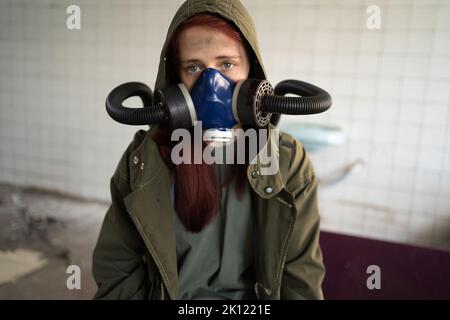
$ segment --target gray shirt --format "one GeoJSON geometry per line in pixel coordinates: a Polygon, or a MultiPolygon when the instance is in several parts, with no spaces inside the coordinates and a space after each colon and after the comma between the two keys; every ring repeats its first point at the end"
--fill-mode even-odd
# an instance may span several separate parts
{"type": "MultiPolygon", "coordinates": [[[[221,205],[218,213],[208,225],[199,233],[192,233],[185,228],[174,209],[174,218],[176,238],[178,274],[178,299],[231,299],[235,300],[250,299],[256,299],[254,292],[254,285],[253,246],[255,227],[248,184],[246,183],[244,195],[240,201],[237,197],[235,191],[235,182],[233,181],[229,186],[221,188],[221,205]]],[[[231,169],[231,165],[223,164],[215,164],[220,183],[224,181],[226,172],[231,169]]]]}

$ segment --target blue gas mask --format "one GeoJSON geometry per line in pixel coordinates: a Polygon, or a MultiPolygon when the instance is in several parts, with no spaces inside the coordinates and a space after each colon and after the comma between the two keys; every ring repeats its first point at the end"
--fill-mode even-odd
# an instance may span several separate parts
{"type": "Polygon", "coordinates": [[[235,82],[217,70],[212,68],[207,68],[201,74],[195,83],[190,93],[196,112],[197,120],[202,122],[202,127],[205,131],[205,140],[212,141],[225,141],[230,138],[232,128],[238,123],[234,117],[232,107],[233,93],[235,86],[235,82]]]}

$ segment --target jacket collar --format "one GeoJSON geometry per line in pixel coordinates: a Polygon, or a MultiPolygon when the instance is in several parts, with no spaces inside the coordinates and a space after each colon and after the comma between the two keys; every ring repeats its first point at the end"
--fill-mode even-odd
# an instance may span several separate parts
{"type": "Polygon", "coordinates": [[[259,151],[257,155],[249,165],[247,171],[247,178],[254,191],[261,197],[265,199],[271,198],[279,193],[285,187],[282,171],[280,167],[279,154],[280,154],[279,143],[279,130],[274,128],[271,124],[269,128],[267,141],[259,151]]]}
{"type": "MultiPolygon", "coordinates": [[[[268,131],[268,137],[267,142],[259,151],[256,157],[247,168],[247,178],[254,191],[260,196],[265,199],[272,198],[281,192],[285,186],[286,176],[288,169],[289,161],[282,162],[278,161],[281,151],[279,130],[271,124],[268,131]],[[268,156],[277,163],[272,162],[268,166],[268,156]],[[271,166],[275,166],[279,170],[272,170],[271,166]]],[[[151,136],[152,132],[159,126],[154,126],[148,130],[143,140],[135,150],[131,153],[129,161],[130,182],[132,191],[136,190],[145,185],[152,180],[159,174],[168,174],[167,169],[160,156],[158,148],[151,136]]]]}

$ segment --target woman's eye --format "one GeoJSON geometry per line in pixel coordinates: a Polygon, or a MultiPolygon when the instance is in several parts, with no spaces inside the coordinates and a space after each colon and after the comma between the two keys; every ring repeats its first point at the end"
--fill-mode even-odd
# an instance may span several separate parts
{"type": "Polygon", "coordinates": [[[229,70],[233,68],[234,66],[234,64],[229,62],[224,62],[223,64],[223,68],[227,70],[229,70]]]}
{"type": "Polygon", "coordinates": [[[200,68],[198,66],[194,65],[189,67],[187,68],[189,69],[187,69],[189,73],[194,73],[198,72],[200,68]]]}

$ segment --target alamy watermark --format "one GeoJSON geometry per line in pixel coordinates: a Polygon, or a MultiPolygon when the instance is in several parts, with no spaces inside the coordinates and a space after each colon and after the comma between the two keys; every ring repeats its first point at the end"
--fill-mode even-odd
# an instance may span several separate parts
{"type": "Polygon", "coordinates": [[[70,275],[66,280],[66,285],[67,289],[72,290],[76,289],[79,290],[81,289],[81,270],[79,266],[77,265],[71,265],[66,268],[66,273],[70,274],[70,275]]]}
{"type": "Polygon", "coordinates": [[[66,9],[66,13],[69,15],[66,20],[66,25],[67,29],[72,30],[80,30],[81,28],[81,10],[79,6],[77,5],[69,5],[66,9]]]}
{"type": "Polygon", "coordinates": [[[369,290],[372,290],[377,289],[377,290],[381,289],[381,270],[379,266],[377,265],[371,265],[367,267],[366,272],[366,273],[371,275],[366,279],[366,285],[369,290]]]}
{"type": "Polygon", "coordinates": [[[375,5],[371,5],[367,7],[366,12],[368,15],[366,22],[366,25],[369,30],[377,30],[381,29],[381,10],[379,6],[375,5]]]}
{"type": "Polygon", "coordinates": [[[210,164],[244,164],[247,158],[250,164],[256,164],[260,165],[259,171],[261,175],[273,175],[277,173],[279,168],[279,129],[255,129],[251,128],[244,130],[240,128],[232,129],[232,136],[229,142],[212,142],[202,148],[203,135],[201,121],[198,121],[193,130],[194,137],[188,129],[175,129],[172,133],[170,140],[180,142],[172,148],[171,157],[172,162],[176,165],[183,164],[199,164],[203,163],[210,164]],[[258,151],[258,145],[263,147],[258,151]]]}

